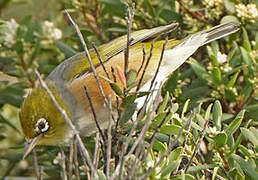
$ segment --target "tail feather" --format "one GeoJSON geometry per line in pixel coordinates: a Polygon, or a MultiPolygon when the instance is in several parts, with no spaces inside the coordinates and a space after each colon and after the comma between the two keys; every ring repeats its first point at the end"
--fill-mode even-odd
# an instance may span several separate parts
{"type": "Polygon", "coordinates": [[[225,23],[214,27],[210,29],[206,30],[203,31],[198,33],[203,34],[207,34],[207,40],[201,45],[204,45],[218,39],[222,38],[238,31],[239,29],[240,23],[234,22],[228,22],[230,23],[225,23]]]}

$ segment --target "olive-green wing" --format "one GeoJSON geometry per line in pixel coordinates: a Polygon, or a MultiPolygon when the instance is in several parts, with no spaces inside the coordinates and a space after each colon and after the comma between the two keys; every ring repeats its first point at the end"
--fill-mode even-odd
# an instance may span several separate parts
{"type": "MultiPolygon", "coordinates": [[[[75,55],[67,59],[57,66],[50,74],[47,79],[51,80],[59,84],[61,83],[68,82],[81,75],[89,71],[90,66],[84,52],[75,55]]],[[[172,23],[170,24],[150,29],[146,29],[133,32],[130,37],[131,38],[130,43],[131,46],[139,42],[147,41],[148,39],[152,39],[164,33],[167,33],[175,29],[178,25],[178,23],[172,23]]],[[[127,43],[127,36],[125,35],[120,37],[98,47],[98,51],[103,62],[105,62],[112,57],[125,50],[127,43]]],[[[100,64],[99,60],[94,50],[89,50],[92,61],[95,67],[100,64]]]]}

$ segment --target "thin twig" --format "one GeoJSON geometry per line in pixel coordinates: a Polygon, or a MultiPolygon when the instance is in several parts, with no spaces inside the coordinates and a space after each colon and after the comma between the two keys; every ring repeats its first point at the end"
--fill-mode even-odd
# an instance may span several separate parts
{"type": "Polygon", "coordinates": [[[102,130],[99,123],[98,122],[96,112],[93,105],[91,98],[90,94],[89,96],[88,87],[86,86],[84,86],[85,92],[88,99],[89,103],[94,119],[95,122],[98,130],[103,140],[104,143],[106,140],[106,139],[102,130]]]}
{"type": "Polygon", "coordinates": [[[156,70],[155,74],[151,82],[151,84],[149,90],[151,90],[156,79],[158,74],[159,70],[160,69],[164,54],[166,45],[168,41],[168,37],[166,37],[165,42],[164,41],[163,45],[160,58],[158,66],[156,69],[156,70]]]}
{"type": "Polygon", "coordinates": [[[96,179],[98,179],[98,175],[93,165],[88,152],[85,147],[80,137],[79,133],[76,129],[76,128],[73,124],[71,120],[67,114],[65,110],[63,110],[56,100],[54,96],[50,90],[49,89],[47,85],[42,79],[40,76],[39,72],[35,69],[35,73],[39,80],[40,84],[42,87],[47,93],[51,99],[55,106],[61,114],[66,122],[69,126],[71,128],[72,132],[75,136],[77,140],[79,148],[80,148],[80,152],[82,153],[82,157],[86,159],[87,163],[90,167],[91,171],[96,179]]]}
{"type": "Polygon", "coordinates": [[[222,151],[223,150],[218,150],[218,152],[224,164],[227,171],[231,170],[230,169],[229,163],[227,161],[222,151]]]}
{"type": "MultiPolygon", "coordinates": [[[[116,139],[118,126],[119,125],[120,113],[121,115],[120,110],[120,104],[118,96],[116,96],[116,109],[118,113],[118,118],[116,120],[115,129],[114,133],[115,131],[114,137],[113,135],[113,139],[116,139]]],[[[114,69],[111,65],[111,70],[114,83],[118,82],[117,81],[116,75],[115,74],[114,69]]]]}
{"type": "Polygon", "coordinates": [[[125,18],[127,23],[127,42],[125,51],[124,56],[124,74],[127,80],[127,77],[128,79],[127,74],[129,62],[129,57],[130,41],[130,33],[131,35],[132,22],[134,14],[134,3],[132,3],[132,8],[130,8],[128,4],[126,4],[127,6],[127,17],[125,18]]]}
{"type": "Polygon", "coordinates": [[[77,140],[75,136],[74,138],[74,142],[73,140],[74,144],[73,142],[74,150],[74,161],[75,169],[75,173],[77,180],[80,180],[79,164],[78,161],[78,155],[77,140]]]}
{"type": "Polygon", "coordinates": [[[93,74],[95,78],[97,85],[104,100],[106,106],[108,106],[108,103],[104,92],[98,76],[96,72],[96,70],[92,62],[88,49],[81,33],[77,25],[73,20],[67,10],[65,10],[65,12],[69,20],[75,29],[80,40],[86,56],[91,68],[93,74]]]}
{"type": "Polygon", "coordinates": [[[40,168],[38,165],[38,161],[37,156],[35,149],[33,149],[32,153],[33,151],[33,158],[35,170],[37,178],[37,180],[41,180],[42,179],[41,175],[40,168]]]}
{"type": "Polygon", "coordinates": [[[97,170],[98,165],[99,155],[99,133],[96,133],[95,140],[95,147],[93,159],[93,164],[97,170]]]}
{"type": "MultiPolygon", "coordinates": [[[[166,45],[168,41],[168,37],[166,37],[165,42],[164,41],[163,45],[160,58],[159,60],[158,67],[157,67],[154,75],[151,81],[150,88],[149,86],[149,91],[151,91],[155,81],[159,72],[159,68],[160,69],[164,54],[166,45]]],[[[148,102],[147,104],[148,97],[149,99],[149,94],[147,94],[145,99],[144,106],[147,106],[148,102]]]]}
{"type": "Polygon", "coordinates": [[[185,167],[185,168],[184,172],[187,173],[187,171],[191,164],[193,160],[193,159],[197,153],[200,147],[200,144],[204,137],[205,136],[209,121],[210,120],[206,120],[205,125],[204,123],[204,127],[201,133],[200,138],[199,138],[195,147],[194,153],[192,155],[188,163],[185,167]]]}
{"type": "Polygon", "coordinates": [[[146,70],[149,64],[150,60],[152,56],[153,46],[154,48],[154,42],[152,41],[149,55],[147,61],[143,70],[143,72],[141,76],[137,85],[136,91],[138,91],[140,89],[142,81],[143,81],[144,76],[146,72],[146,70]]]}
{"type": "Polygon", "coordinates": [[[64,180],[68,180],[66,166],[66,156],[63,149],[60,147],[61,157],[61,166],[63,171],[62,172],[62,179],[64,180]]]}
{"type": "Polygon", "coordinates": [[[145,47],[143,44],[142,48],[143,56],[141,65],[137,72],[137,76],[138,76],[144,65],[146,57],[145,47]]]}
{"type": "Polygon", "coordinates": [[[92,43],[92,46],[96,53],[102,67],[108,78],[109,79],[111,79],[109,74],[104,64],[104,62],[103,62],[101,57],[94,43],[92,43]]]}
{"type": "MultiPolygon", "coordinates": [[[[108,125],[107,135],[107,139],[106,144],[107,142],[106,149],[107,147],[106,154],[106,175],[109,180],[110,174],[110,167],[111,151],[112,141],[111,143],[112,138],[111,131],[111,123],[112,117],[110,113],[110,115],[108,125]]],[[[108,97],[110,109],[112,109],[112,105],[111,96],[108,97]]]]}
{"type": "Polygon", "coordinates": [[[73,166],[74,152],[74,137],[73,137],[70,143],[69,157],[69,161],[68,166],[69,164],[68,169],[68,179],[71,180],[72,180],[73,172],[73,166]]]}

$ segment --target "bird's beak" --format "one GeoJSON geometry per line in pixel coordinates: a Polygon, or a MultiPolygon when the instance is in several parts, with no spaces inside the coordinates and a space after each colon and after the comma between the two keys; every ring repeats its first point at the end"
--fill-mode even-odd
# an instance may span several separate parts
{"type": "Polygon", "coordinates": [[[23,159],[24,159],[30,154],[33,149],[37,144],[40,137],[41,136],[37,136],[32,139],[27,140],[26,144],[25,142],[24,152],[23,159]]]}

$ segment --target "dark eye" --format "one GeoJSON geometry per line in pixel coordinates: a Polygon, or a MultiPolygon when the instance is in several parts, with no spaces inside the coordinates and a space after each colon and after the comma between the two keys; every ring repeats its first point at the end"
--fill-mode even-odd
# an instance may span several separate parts
{"type": "Polygon", "coordinates": [[[35,125],[35,129],[34,129],[37,134],[43,133],[47,131],[49,129],[49,125],[47,121],[45,120],[47,119],[41,118],[40,118],[35,125]]]}

